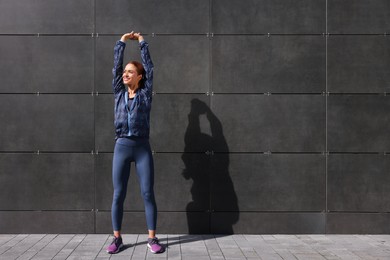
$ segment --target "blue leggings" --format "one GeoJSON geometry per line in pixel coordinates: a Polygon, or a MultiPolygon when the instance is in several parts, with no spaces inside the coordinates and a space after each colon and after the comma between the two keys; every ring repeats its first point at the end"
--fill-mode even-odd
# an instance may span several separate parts
{"type": "Polygon", "coordinates": [[[146,219],[148,230],[156,230],[157,210],[153,188],[154,184],[154,170],[153,159],[148,139],[142,138],[119,138],[116,142],[114,151],[113,162],[113,169],[112,174],[114,191],[112,207],[112,223],[114,231],[120,231],[121,229],[123,214],[123,206],[126,195],[128,182],[130,174],[130,166],[131,162],[135,162],[135,164],[145,208],[146,219]]]}

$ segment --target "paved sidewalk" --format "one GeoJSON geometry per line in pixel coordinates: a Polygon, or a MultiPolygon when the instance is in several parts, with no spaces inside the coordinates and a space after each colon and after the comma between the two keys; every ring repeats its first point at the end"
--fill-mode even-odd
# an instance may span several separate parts
{"type": "Polygon", "coordinates": [[[227,236],[215,235],[159,235],[160,242],[168,247],[165,253],[156,255],[149,252],[146,247],[147,235],[123,235],[125,249],[117,255],[109,255],[104,251],[113,238],[109,235],[89,234],[47,234],[20,234],[18,235],[0,235],[0,259],[4,260],[19,259],[121,259],[170,259],[175,260],[179,259],[188,260],[219,259],[262,259],[266,260],[295,259],[306,259],[310,260],[323,259],[361,259],[368,260],[372,259],[385,260],[390,260],[390,235],[231,235],[227,236]]]}

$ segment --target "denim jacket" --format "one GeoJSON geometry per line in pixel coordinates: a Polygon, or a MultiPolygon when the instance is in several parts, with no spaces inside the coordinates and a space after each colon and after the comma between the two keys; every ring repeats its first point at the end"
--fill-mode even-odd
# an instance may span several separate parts
{"type": "Polygon", "coordinates": [[[126,44],[120,41],[117,41],[114,50],[114,55],[113,80],[112,84],[115,101],[114,111],[115,115],[114,121],[116,134],[116,139],[120,137],[133,136],[149,138],[150,128],[150,116],[152,97],[153,69],[153,64],[149,52],[147,42],[143,41],[139,44],[141,51],[141,57],[143,66],[145,70],[145,75],[144,84],[137,91],[131,106],[129,110],[127,105],[128,97],[127,87],[124,85],[122,77],[123,69],[123,61],[124,51],[126,44]]]}

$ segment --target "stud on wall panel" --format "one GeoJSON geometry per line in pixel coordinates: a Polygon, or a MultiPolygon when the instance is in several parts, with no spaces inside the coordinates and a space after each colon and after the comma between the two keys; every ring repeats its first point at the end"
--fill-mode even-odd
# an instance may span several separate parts
{"type": "Polygon", "coordinates": [[[171,34],[196,33],[207,33],[209,25],[209,0],[192,1],[180,0],[170,0],[166,1],[152,0],[137,1],[133,0],[117,0],[114,5],[111,1],[96,0],[96,31],[99,33],[115,33],[123,34],[124,32],[131,31],[133,27],[138,31],[146,33],[167,33],[171,34]]]}
{"type": "Polygon", "coordinates": [[[247,152],[262,152],[266,151],[281,152],[317,152],[324,151],[325,147],[325,97],[320,95],[221,95],[212,95],[212,108],[216,116],[221,122],[223,129],[223,135],[227,143],[227,149],[221,149],[217,147],[214,151],[247,152]]]}
{"type": "MultiPolygon", "coordinates": [[[[205,93],[209,91],[209,39],[204,35],[191,36],[187,35],[177,36],[157,36],[153,37],[149,36],[145,36],[145,41],[149,42],[149,49],[154,66],[153,91],[159,93],[205,93]]],[[[100,36],[96,39],[97,43],[97,65],[96,69],[97,85],[97,91],[105,93],[111,93],[113,59],[113,51],[115,43],[120,39],[120,36],[100,36]]],[[[124,60],[124,67],[130,60],[136,60],[141,61],[140,52],[138,42],[134,41],[127,41],[126,44],[124,60]]]]}
{"type": "Polygon", "coordinates": [[[371,154],[330,154],[328,160],[328,208],[330,211],[345,212],[349,211],[354,212],[390,212],[390,190],[389,188],[390,178],[389,174],[390,170],[390,157],[385,155],[371,154]]]}
{"type": "Polygon", "coordinates": [[[306,34],[321,33],[325,32],[326,20],[326,0],[320,0],[315,1],[307,0],[246,0],[232,0],[228,1],[222,0],[212,0],[212,30],[214,33],[241,34],[253,34],[276,33],[306,34]]]}
{"type": "MultiPolygon", "coordinates": [[[[209,208],[210,193],[209,186],[210,179],[209,156],[203,153],[166,153],[157,153],[153,155],[154,161],[155,182],[154,187],[157,205],[159,211],[188,211],[192,212],[207,211],[209,208]]],[[[105,154],[100,153],[96,156],[97,188],[98,191],[96,201],[98,210],[110,210],[111,208],[113,190],[112,183],[112,160],[113,154],[109,153],[105,154]]],[[[130,211],[143,211],[144,207],[143,200],[141,196],[138,177],[134,163],[131,164],[130,177],[127,192],[127,198],[124,205],[124,209],[130,211]]]]}
{"type": "Polygon", "coordinates": [[[4,111],[0,115],[1,124],[0,129],[2,134],[0,137],[0,146],[2,151],[54,151],[91,152],[93,148],[93,97],[90,95],[28,95],[0,95],[0,111],[4,111]]]}
{"type": "Polygon", "coordinates": [[[389,96],[375,95],[367,95],[363,96],[357,95],[346,95],[340,96],[332,95],[328,97],[328,150],[332,152],[382,152],[390,150],[390,139],[389,135],[390,127],[390,122],[388,119],[388,111],[390,111],[390,100],[389,96]]]}
{"type": "Polygon", "coordinates": [[[265,36],[214,36],[212,40],[212,57],[213,62],[212,84],[213,92],[219,93],[320,93],[325,91],[325,37],[321,36],[273,36],[269,37],[265,36]]]}
{"type": "Polygon", "coordinates": [[[93,155],[89,154],[69,153],[62,154],[57,153],[53,154],[0,154],[0,210],[92,210],[94,207],[94,196],[93,155]]]}
{"type": "Polygon", "coordinates": [[[381,93],[389,91],[390,74],[388,73],[390,69],[390,41],[389,37],[379,36],[350,36],[333,35],[328,38],[327,50],[328,56],[327,62],[328,72],[328,91],[332,93],[381,93]]]}
{"type": "Polygon", "coordinates": [[[2,233],[14,234],[16,233],[27,234],[31,233],[36,234],[60,233],[65,234],[94,233],[94,212],[89,211],[0,211],[0,229],[2,233]]]}
{"type": "Polygon", "coordinates": [[[13,34],[44,33],[49,34],[91,34],[93,31],[94,0],[69,0],[65,1],[57,0],[37,0],[33,1],[27,0],[2,0],[0,11],[0,33],[13,34]]]}
{"type": "Polygon", "coordinates": [[[93,83],[93,39],[89,36],[47,36],[43,37],[25,36],[0,36],[0,51],[2,59],[0,61],[0,93],[86,93],[90,93],[94,90],[93,83]]]}
{"type": "Polygon", "coordinates": [[[320,212],[325,210],[325,184],[325,156],[318,154],[274,154],[270,155],[256,154],[218,154],[212,155],[212,162],[213,170],[211,176],[211,207],[213,211],[301,211],[316,211],[320,212]]]}
{"type": "Polygon", "coordinates": [[[361,0],[327,0],[328,12],[327,11],[328,18],[328,33],[347,34],[382,34],[389,31],[390,25],[390,3],[386,0],[373,0],[369,1],[361,0]]]}

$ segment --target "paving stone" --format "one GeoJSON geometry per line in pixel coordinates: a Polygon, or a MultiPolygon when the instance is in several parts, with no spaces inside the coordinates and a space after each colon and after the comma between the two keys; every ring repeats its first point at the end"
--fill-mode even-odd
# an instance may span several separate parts
{"type": "Polygon", "coordinates": [[[208,256],[187,256],[183,255],[182,258],[182,260],[210,260],[210,257],[208,256]]]}
{"type": "Polygon", "coordinates": [[[208,253],[210,257],[222,257],[224,256],[221,250],[217,249],[218,250],[210,249],[212,250],[208,250],[208,253]]]}
{"type": "Polygon", "coordinates": [[[207,256],[209,255],[207,249],[204,247],[189,247],[185,248],[182,248],[181,251],[182,256],[207,256]]]}
{"type": "Polygon", "coordinates": [[[218,243],[216,239],[214,238],[216,237],[209,237],[206,241],[205,239],[205,244],[208,250],[220,250],[219,244],[218,243]]]}
{"type": "Polygon", "coordinates": [[[73,235],[58,235],[53,239],[43,248],[33,257],[37,259],[46,258],[52,259],[56,257],[59,253],[69,242],[73,237],[73,235]]]}
{"type": "Polygon", "coordinates": [[[172,251],[168,250],[167,253],[167,258],[170,259],[177,259],[175,258],[181,259],[181,252],[179,251],[172,251]]]}
{"type": "Polygon", "coordinates": [[[80,244],[86,237],[86,235],[82,235],[78,234],[79,235],[73,235],[73,236],[70,240],[57,254],[53,259],[58,260],[63,259],[67,259],[80,244]]]}
{"type": "Polygon", "coordinates": [[[8,250],[1,255],[1,258],[8,259],[15,259],[21,256],[29,249],[42,239],[45,235],[29,235],[18,243],[16,244],[8,250]]]}
{"type": "Polygon", "coordinates": [[[8,242],[17,236],[13,234],[8,234],[10,235],[6,234],[8,235],[0,235],[0,247],[4,244],[8,242]]]}
{"type": "Polygon", "coordinates": [[[113,255],[109,258],[108,259],[122,260],[126,260],[131,259],[131,257],[127,255],[118,254],[114,254],[116,255],[113,255]]]}
{"type": "Polygon", "coordinates": [[[17,244],[25,239],[29,235],[17,235],[5,243],[1,246],[0,247],[0,255],[5,253],[6,251],[10,250],[13,246],[17,245],[17,244]]]}
{"type": "Polygon", "coordinates": [[[299,254],[294,254],[295,257],[300,260],[324,260],[327,259],[323,256],[319,254],[314,253],[310,254],[301,254],[297,253],[299,254]]]}
{"type": "Polygon", "coordinates": [[[276,250],[276,253],[284,260],[296,260],[296,258],[290,251],[286,249],[281,249],[283,250],[276,250]]]}
{"type": "Polygon", "coordinates": [[[146,256],[141,256],[133,255],[131,259],[134,260],[145,260],[146,258],[146,256]]]}
{"type": "Polygon", "coordinates": [[[280,256],[276,253],[267,253],[257,252],[257,253],[261,259],[274,260],[283,260],[281,256],[280,256]]]}
{"type": "Polygon", "coordinates": [[[213,260],[223,260],[226,259],[222,256],[210,256],[210,259],[213,260]]]}
{"type": "Polygon", "coordinates": [[[54,239],[57,235],[52,234],[50,235],[45,235],[36,243],[22,254],[19,258],[20,259],[38,259],[37,254],[38,254],[54,239]]]}
{"type": "Polygon", "coordinates": [[[218,244],[221,249],[233,249],[238,248],[237,242],[232,239],[231,240],[225,239],[217,239],[218,244]]]}
{"type": "Polygon", "coordinates": [[[132,257],[132,259],[145,259],[146,257],[147,251],[146,246],[136,246],[134,249],[132,257]]]}
{"type": "Polygon", "coordinates": [[[242,249],[242,252],[246,258],[256,258],[258,257],[257,253],[253,250],[246,250],[242,249]]]}
{"type": "Polygon", "coordinates": [[[240,248],[233,249],[231,248],[225,248],[227,249],[223,249],[222,252],[226,259],[227,258],[245,258],[245,257],[240,248]]]}

